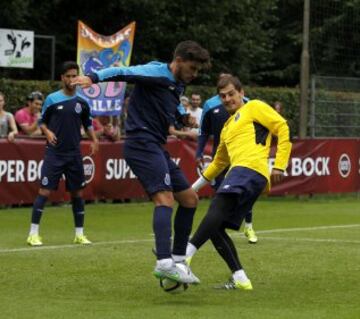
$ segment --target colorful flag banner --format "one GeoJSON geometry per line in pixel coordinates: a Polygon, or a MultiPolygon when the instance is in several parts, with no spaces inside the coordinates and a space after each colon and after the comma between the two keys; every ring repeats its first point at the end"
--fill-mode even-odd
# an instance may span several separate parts
{"type": "MultiPolygon", "coordinates": [[[[80,74],[87,74],[94,71],[113,66],[129,66],[132,50],[136,23],[132,22],[121,30],[110,36],[101,35],[95,32],[81,21],[78,21],[78,34],[77,57],[77,63],[80,65],[80,74]]],[[[91,107],[93,116],[104,115],[119,115],[122,108],[126,86],[125,82],[105,82],[103,83],[95,84],[86,89],[78,89],[85,98],[87,98],[91,107]]]]}

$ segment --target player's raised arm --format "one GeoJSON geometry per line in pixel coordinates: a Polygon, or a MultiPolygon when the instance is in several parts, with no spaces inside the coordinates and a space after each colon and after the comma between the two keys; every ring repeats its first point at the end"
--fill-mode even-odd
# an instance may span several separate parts
{"type": "Polygon", "coordinates": [[[71,80],[71,85],[76,86],[76,85],[80,85],[82,88],[86,88],[91,86],[93,83],[92,79],[88,76],[77,76],[71,80]]]}

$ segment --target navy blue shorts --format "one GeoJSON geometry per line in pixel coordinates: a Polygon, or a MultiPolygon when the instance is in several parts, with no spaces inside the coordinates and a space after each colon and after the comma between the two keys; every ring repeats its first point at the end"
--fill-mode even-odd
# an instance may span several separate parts
{"type": "Polygon", "coordinates": [[[215,179],[211,181],[211,184],[210,184],[212,188],[216,191],[219,187],[223,181],[228,171],[228,168],[226,169],[219,174],[215,179]]]}
{"type": "Polygon", "coordinates": [[[190,185],[183,173],[180,169],[170,157],[169,153],[159,144],[154,142],[132,139],[126,139],[124,146],[124,156],[127,163],[133,172],[138,178],[141,184],[147,193],[151,195],[161,191],[166,191],[179,192],[188,189],[190,185]]]}
{"type": "Polygon", "coordinates": [[[57,190],[59,182],[63,174],[65,177],[65,182],[67,191],[74,191],[82,189],[85,185],[85,178],[84,173],[83,162],[81,154],[77,155],[62,155],[46,152],[44,160],[41,171],[41,178],[40,182],[41,188],[52,190],[57,190]]]}
{"type": "Polygon", "coordinates": [[[233,193],[238,194],[238,200],[237,205],[230,217],[225,220],[224,225],[225,227],[237,230],[240,228],[242,221],[247,213],[252,210],[254,204],[266,186],[267,184],[267,180],[264,176],[253,170],[245,167],[233,167],[228,173],[219,187],[216,193],[219,194],[224,194],[233,193]]]}

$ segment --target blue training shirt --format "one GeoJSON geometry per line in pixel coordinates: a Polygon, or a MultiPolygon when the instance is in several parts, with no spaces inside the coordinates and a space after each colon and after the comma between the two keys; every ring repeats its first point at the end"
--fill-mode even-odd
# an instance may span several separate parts
{"type": "MultiPolygon", "coordinates": [[[[213,143],[212,156],[214,156],[220,140],[221,131],[225,123],[230,116],[222,104],[220,97],[217,95],[205,101],[203,106],[203,110],[201,119],[200,124],[200,129],[196,154],[196,158],[200,158],[203,156],[203,152],[209,137],[211,134],[213,137],[213,143]]],[[[243,98],[244,104],[248,102],[250,98],[245,97],[243,98]]]]}
{"type": "Polygon", "coordinates": [[[81,125],[84,125],[85,130],[92,129],[92,119],[90,113],[90,108],[86,100],[78,94],[71,96],[65,95],[62,90],[60,90],[48,95],[43,104],[41,117],[39,121],[40,124],[44,123],[57,137],[57,144],[54,146],[48,143],[47,146],[47,150],[63,155],[72,155],[81,154],[80,150],[81,130],[81,125]]]}
{"type": "Polygon", "coordinates": [[[147,64],[127,67],[113,67],[97,71],[88,75],[94,83],[106,81],[123,81],[135,84],[134,89],[130,98],[128,110],[128,115],[125,126],[127,138],[140,139],[165,144],[168,134],[169,126],[174,124],[182,116],[181,108],[178,108],[180,103],[179,98],[183,93],[185,88],[184,84],[176,81],[170,69],[168,64],[159,62],[151,62],[147,64]]]}

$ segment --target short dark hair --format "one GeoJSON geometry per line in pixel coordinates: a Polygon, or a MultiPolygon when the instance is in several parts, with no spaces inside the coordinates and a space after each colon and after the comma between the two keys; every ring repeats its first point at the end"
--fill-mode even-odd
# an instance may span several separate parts
{"type": "Polygon", "coordinates": [[[225,74],[221,76],[220,76],[218,81],[217,84],[217,91],[219,94],[219,91],[225,87],[230,84],[234,84],[233,85],[237,91],[241,91],[242,89],[242,85],[238,77],[229,74],[225,74]]]}
{"type": "Polygon", "coordinates": [[[68,70],[75,69],[79,72],[79,66],[76,62],[72,61],[67,61],[63,63],[61,67],[61,75],[65,74],[68,70]]]}
{"type": "Polygon", "coordinates": [[[175,49],[173,58],[179,57],[183,59],[185,61],[193,61],[201,63],[205,67],[210,67],[210,56],[208,51],[202,47],[196,42],[191,40],[187,40],[179,43],[178,44],[175,49]]]}
{"type": "Polygon", "coordinates": [[[44,98],[43,94],[39,91],[34,91],[32,92],[27,96],[26,100],[29,101],[39,100],[43,101],[44,99],[44,98]]]}

